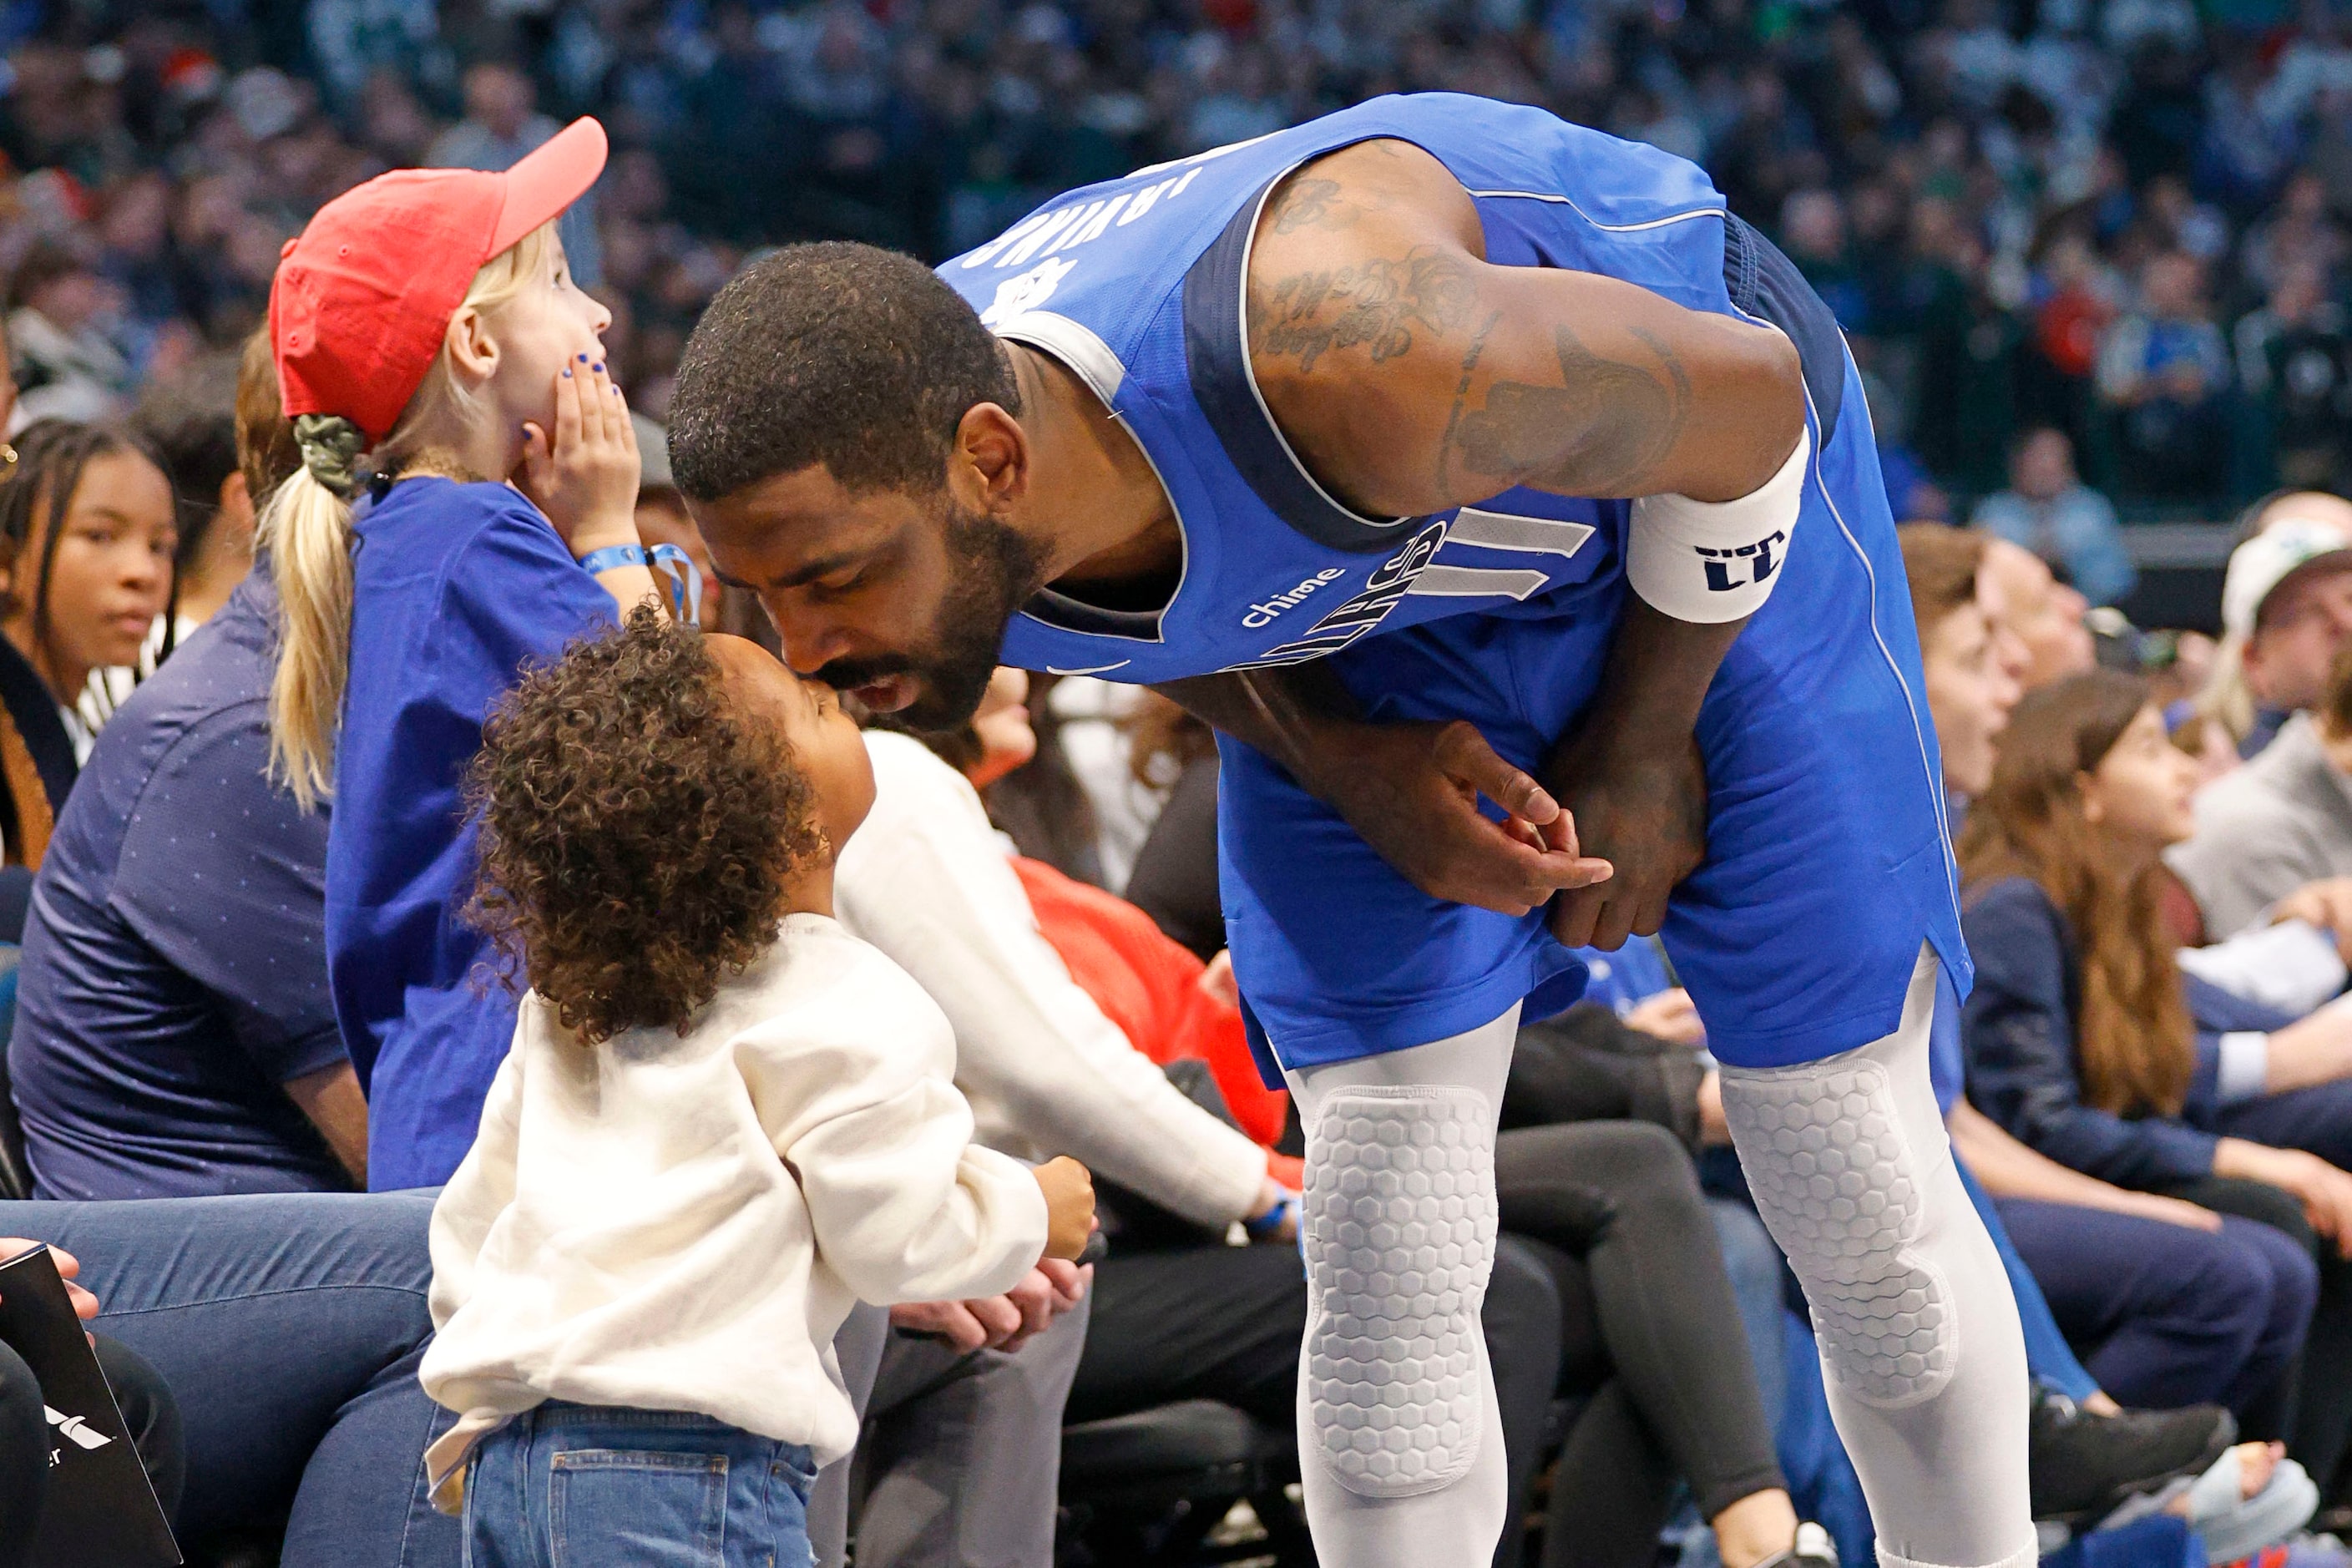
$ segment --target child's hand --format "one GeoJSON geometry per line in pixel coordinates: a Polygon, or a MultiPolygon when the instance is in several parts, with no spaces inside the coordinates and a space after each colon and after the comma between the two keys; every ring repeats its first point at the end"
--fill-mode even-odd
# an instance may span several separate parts
{"type": "Polygon", "coordinates": [[[1048,1210],[1048,1237],[1044,1257],[1074,1261],[1083,1250],[1095,1227],[1095,1198],[1089,1172],[1081,1163],[1063,1155],[1036,1167],[1033,1173],[1045,1195],[1048,1210]]]}
{"type": "Polygon", "coordinates": [[[525,426],[526,442],[518,486],[548,518],[576,557],[613,544],[636,544],[635,510],[641,476],[641,460],[627,405],[603,363],[583,353],[558,374],[555,384],[555,426],[552,436],[534,422],[525,426]]]}

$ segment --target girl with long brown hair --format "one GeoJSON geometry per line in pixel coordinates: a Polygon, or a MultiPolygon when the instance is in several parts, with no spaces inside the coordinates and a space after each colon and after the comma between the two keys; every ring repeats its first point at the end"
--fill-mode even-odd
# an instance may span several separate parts
{"type": "Polygon", "coordinates": [[[2162,1193],[2275,1225],[2311,1245],[2322,1261],[2321,1303],[2313,1328],[2294,1447],[2324,1487],[2339,1466],[2352,1426],[2352,1272],[2340,1257],[2352,1238],[2352,1015],[2332,1006],[2297,1021],[2183,974],[2159,910],[2164,849],[2188,837],[2197,764],[2168,742],[2160,713],[2138,679],[2102,669],[2035,690],[2013,711],[1990,788],[1973,804],[1959,847],[1969,939],[1978,978],[1963,1016],[1970,1100],[2018,1139],[2059,1163],[2121,1186],[2162,1193]]]}

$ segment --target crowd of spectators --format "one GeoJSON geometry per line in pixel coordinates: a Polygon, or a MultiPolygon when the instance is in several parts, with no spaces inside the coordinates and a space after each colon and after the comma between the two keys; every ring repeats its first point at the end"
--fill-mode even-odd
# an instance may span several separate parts
{"type": "MultiPolygon", "coordinates": [[[[329,0],[114,5],[0,10],[0,239],[13,459],[0,508],[0,958],[26,943],[0,1129],[0,1189],[61,1202],[0,1206],[0,1226],[74,1249],[141,1447],[203,1562],[268,1545],[290,1563],[457,1561],[416,1468],[450,1418],[426,1397],[426,1205],[353,1191],[440,1184],[467,1155],[516,1026],[513,997],[352,959],[328,868],[367,816],[432,818],[404,941],[455,944],[462,732],[426,780],[409,708],[472,711],[643,588],[580,577],[534,501],[497,487],[406,479],[366,515],[347,629],[341,789],[327,805],[272,772],[267,696],[281,657],[279,583],[255,521],[271,492],[317,481],[287,426],[261,314],[285,246],[331,198],[391,166],[504,169],[584,111],[611,126],[615,152],[594,191],[520,248],[551,265],[607,358],[580,375],[636,410],[598,437],[635,488],[635,538],[702,554],[659,444],[669,384],[699,310],[761,246],[844,236],[940,258],[982,240],[1060,188],[1270,131],[1381,91],[1449,89],[1526,101],[1696,158],[1832,305],[1863,371],[1904,546],[1981,981],[1937,1079],[1952,1142],[2018,1292],[2035,1383],[2033,1497],[2054,1545],[2074,1531],[2197,1528],[2219,1560],[2352,1503],[2352,17],[2263,0],[1873,1],[872,0],[755,7],[740,0],[329,0]],[[2283,485],[2239,525],[2216,645],[2125,624],[2138,521],[2224,518],[2283,485]],[[509,632],[471,671],[402,653],[443,624],[509,632]],[[481,572],[404,572],[397,551],[477,551],[481,572]],[[467,1021],[414,1027],[423,994],[467,1021]],[[446,577],[451,604],[400,598],[446,577]]],[[[1039,688],[1003,669],[970,732],[936,745],[869,732],[872,812],[835,867],[839,919],[938,1002],[981,1142],[1023,1160],[1067,1152],[1095,1171],[1111,1254],[1097,1267],[1049,1256],[1002,1295],[856,1310],[835,1343],[864,1438],[814,1486],[809,1528],[828,1563],[1044,1562],[1054,1550],[1059,1428],[1200,1399],[1230,1406],[1277,1443],[1290,1424],[1306,1303],[1295,1241],[1297,1117],[1250,1066],[1216,904],[1214,746],[1172,706],[1082,679],[1039,688]]],[[[1496,1159],[1504,1233],[1485,1319],[1517,1500],[1498,1563],[1644,1562],[1681,1516],[1690,1561],[1866,1561],[1871,1538],[1778,1257],[1737,1180],[1701,1018],[1654,945],[1589,957],[1593,999],[1521,1034],[1496,1159]]],[[[677,610],[773,640],[739,595],[677,610]]],[[[1270,1553],[1298,1544],[1279,1490],[1254,1499],[1270,1553]]],[[[0,1354],[0,1428],[26,1391],[0,1354]]],[[[2305,1535],[2301,1562],[2339,1568],[2352,1554],[2305,1535]]]]}
{"type": "MultiPolygon", "coordinates": [[[[2013,477],[2062,489],[2046,428],[2065,437],[2083,482],[2136,516],[2213,517],[2275,486],[2343,483],[2352,353],[2345,316],[2352,181],[2352,37],[2338,6],[2273,0],[1880,0],[1850,7],[1787,0],[811,0],[805,4],[377,0],[230,0],[207,5],[19,5],[1,19],[0,251],[26,411],[88,415],[254,324],[280,246],[327,197],[393,164],[502,165],[579,111],[604,117],[619,150],[603,186],[564,225],[573,264],[616,311],[610,348],[641,409],[661,416],[666,380],[698,308],[754,247],[793,238],[858,237],[938,258],[979,242],[1056,190],[1268,131],[1384,90],[1451,89],[1525,101],[1702,161],[1738,212],[1773,235],[1835,309],[1863,367],[1901,515],[1959,517],[2013,477]]],[[[2102,602],[2130,586],[2111,530],[2077,584],[2102,602]]],[[[2069,500],[2038,527],[2089,528],[2091,509],[2069,500]]]]}

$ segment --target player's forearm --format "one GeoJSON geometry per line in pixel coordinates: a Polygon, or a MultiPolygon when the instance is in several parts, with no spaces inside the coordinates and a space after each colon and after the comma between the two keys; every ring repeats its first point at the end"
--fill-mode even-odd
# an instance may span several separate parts
{"type": "Polygon", "coordinates": [[[1689,745],[1706,691],[1745,620],[1699,624],[1676,619],[1630,595],[1606,664],[1599,698],[1579,731],[1606,751],[1627,754],[1689,745]]]}
{"type": "Polygon", "coordinates": [[[1234,671],[1162,683],[1154,689],[1209,724],[1277,762],[1313,791],[1314,780],[1333,727],[1360,720],[1360,709],[1337,677],[1315,663],[1288,668],[1234,671]]]}

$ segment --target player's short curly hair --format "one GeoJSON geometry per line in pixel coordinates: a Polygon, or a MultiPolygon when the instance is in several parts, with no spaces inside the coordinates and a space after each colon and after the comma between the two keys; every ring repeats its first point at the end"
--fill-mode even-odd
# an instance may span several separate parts
{"type": "Polygon", "coordinates": [[[749,966],[775,941],[793,872],[829,851],[814,816],[815,794],[778,732],[740,714],[699,631],[664,621],[645,605],[619,628],[575,641],[559,660],[532,668],[491,715],[467,780],[468,803],[480,817],[478,879],[468,916],[495,941],[509,984],[518,970],[585,1045],[632,1028],[667,1026],[683,1035],[725,976],[749,966]]]}
{"type": "Polygon", "coordinates": [[[852,492],[900,489],[929,495],[941,487],[957,427],[970,407],[990,401],[1018,416],[1022,404],[1008,359],[971,307],[918,259],[861,243],[826,242],[783,247],[747,267],[711,300],[683,350],[668,411],[668,449],[677,486],[690,500],[713,501],[771,478],[819,464],[852,492]]]}

